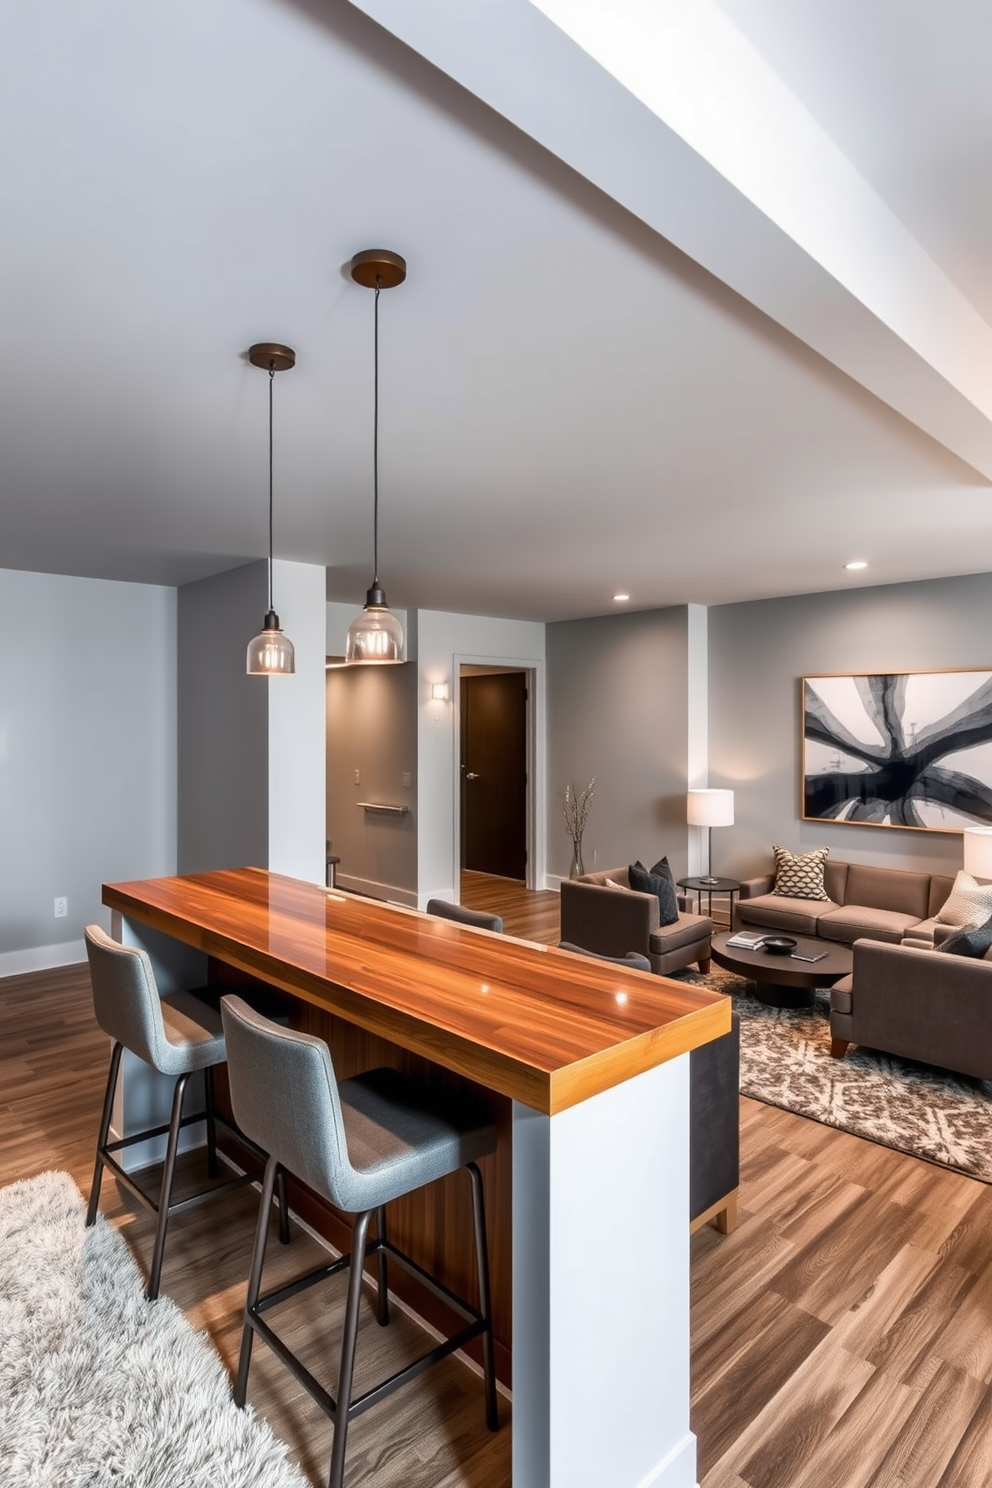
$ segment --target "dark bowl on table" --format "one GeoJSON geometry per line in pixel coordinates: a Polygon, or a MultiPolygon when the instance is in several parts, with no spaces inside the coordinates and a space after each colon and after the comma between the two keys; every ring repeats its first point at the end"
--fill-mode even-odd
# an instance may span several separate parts
{"type": "Polygon", "coordinates": [[[784,936],[766,937],[761,948],[767,953],[773,955],[788,955],[797,947],[797,941],[793,938],[784,936]]]}

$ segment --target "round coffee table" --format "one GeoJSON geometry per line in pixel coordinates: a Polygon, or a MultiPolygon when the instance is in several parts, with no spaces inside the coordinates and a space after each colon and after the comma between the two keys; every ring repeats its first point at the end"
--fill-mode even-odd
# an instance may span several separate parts
{"type": "MultiPolygon", "coordinates": [[[[783,1008],[812,1006],[816,988],[831,986],[852,971],[853,957],[850,947],[806,936],[794,935],[796,951],[806,955],[827,955],[822,959],[812,962],[793,959],[792,955],[772,955],[760,949],[753,951],[727,947],[729,933],[721,933],[712,937],[712,957],[718,966],[754,981],[756,998],[768,1005],[783,1008]]],[[[785,934],[790,932],[770,930],[768,935],[785,934]]]]}

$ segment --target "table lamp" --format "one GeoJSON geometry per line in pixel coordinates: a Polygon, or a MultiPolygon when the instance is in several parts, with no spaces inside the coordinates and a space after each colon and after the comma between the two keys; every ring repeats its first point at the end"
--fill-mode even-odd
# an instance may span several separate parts
{"type": "Polygon", "coordinates": [[[992,828],[966,828],[963,833],[963,869],[974,878],[992,881],[992,828]]]}
{"type": "Polygon", "coordinates": [[[725,826],[734,824],[734,792],[729,789],[689,789],[687,796],[687,822],[692,825],[703,826],[708,829],[707,842],[707,873],[699,880],[703,883],[716,883],[717,879],[712,876],[711,835],[713,826],[725,826]]]}

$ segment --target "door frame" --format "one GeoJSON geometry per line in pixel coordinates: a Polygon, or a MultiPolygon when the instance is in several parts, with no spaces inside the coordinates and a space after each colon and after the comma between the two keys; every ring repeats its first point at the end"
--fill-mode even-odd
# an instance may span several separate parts
{"type": "Polygon", "coordinates": [[[527,779],[526,802],[526,888],[531,889],[545,887],[546,859],[545,803],[545,751],[543,747],[545,706],[545,678],[543,661],[462,653],[454,653],[452,677],[454,781],[453,818],[453,858],[455,877],[454,891],[458,898],[462,866],[461,821],[462,776],[461,765],[461,670],[463,665],[524,672],[526,678],[526,761],[527,779]]]}

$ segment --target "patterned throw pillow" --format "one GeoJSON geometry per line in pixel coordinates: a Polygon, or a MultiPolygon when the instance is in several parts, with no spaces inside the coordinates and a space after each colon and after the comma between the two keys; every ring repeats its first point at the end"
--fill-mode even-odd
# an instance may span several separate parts
{"type": "Polygon", "coordinates": [[[983,958],[992,946],[992,915],[982,925],[959,928],[936,948],[940,952],[978,959],[983,958]]]}
{"type": "Polygon", "coordinates": [[[785,848],[773,845],[776,868],[776,875],[773,893],[780,896],[809,900],[828,901],[829,897],[824,887],[824,870],[829,849],[821,848],[797,856],[785,848]]]}
{"type": "Polygon", "coordinates": [[[992,912],[992,884],[979,884],[975,878],[962,870],[958,872],[947,900],[937,914],[938,923],[960,926],[976,926],[982,924],[992,912]]]}
{"type": "Polygon", "coordinates": [[[631,888],[636,891],[651,893],[657,896],[659,903],[659,925],[664,926],[677,923],[679,919],[679,912],[676,891],[671,875],[649,872],[639,860],[628,867],[628,877],[631,888]]]}

